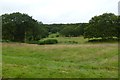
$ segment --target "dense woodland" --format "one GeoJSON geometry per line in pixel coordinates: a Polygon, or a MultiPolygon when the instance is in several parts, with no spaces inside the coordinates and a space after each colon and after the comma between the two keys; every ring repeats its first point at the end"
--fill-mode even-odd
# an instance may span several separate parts
{"type": "Polygon", "coordinates": [[[43,23],[38,21],[34,19],[30,16],[28,14],[24,14],[17,12],[16,13],[6,14],[1,15],[2,17],[2,39],[5,40],[20,42],[35,41],[37,41],[43,38],[45,38],[49,36],[51,34],[58,34],[58,36],[71,37],[85,36],[83,37],[91,39],[96,38],[107,39],[111,39],[115,38],[119,39],[120,27],[120,16],[118,16],[112,13],[105,13],[101,15],[92,17],[90,21],[89,19],[89,23],[74,23],[68,24],[43,24],[43,23]]]}

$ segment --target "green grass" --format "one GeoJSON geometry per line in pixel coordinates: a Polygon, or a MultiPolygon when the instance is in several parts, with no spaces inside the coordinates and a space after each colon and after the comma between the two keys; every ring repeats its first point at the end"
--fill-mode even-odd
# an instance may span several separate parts
{"type": "Polygon", "coordinates": [[[57,39],[60,44],[68,44],[70,40],[71,41],[74,41],[78,43],[79,44],[84,44],[88,42],[88,39],[84,39],[83,37],[59,37],[51,38],[47,37],[49,38],[45,38],[42,40],[51,39],[57,39]]]}
{"type": "Polygon", "coordinates": [[[2,52],[3,61],[3,74],[3,78],[117,78],[118,76],[118,47],[117,43],[108,43],[94,44],[84,43],[84,41],[79,38],[75,37],[77,38],[60,38],[59,41],[71,40],[75,40],[82,44],[66,44],[46,45],[38,45],[34,44],[16,43],[3,43],[3,49],[2,47],[3,53],[2,52]]]}

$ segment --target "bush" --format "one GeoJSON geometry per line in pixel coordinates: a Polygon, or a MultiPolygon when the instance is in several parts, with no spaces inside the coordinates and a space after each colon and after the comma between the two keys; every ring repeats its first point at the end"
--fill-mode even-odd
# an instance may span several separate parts
{"type": "Polygon", "coordinates": [[[44,40],[40,40],[38,44],[41,45],[45,44],[44,40]]]}
{"type": "Polygon", "coordinates": [[[8,40],[0,40],[0,42],[7,42],[7,43],[12,41],[8,40]]]}
{"type": "Polygon", "coordinates": [[[47,44],[55,44],[59,42],[55,39],[47,39],[45,40],[40,40],[39,43],[40,45],[47,44]]]}
{"type": "Polygon", "coordinates": [[[78,44],[78,42],[74,41],[67,41],[64,43],[71,44],[78,44]]]}
{"type": "Polygon", "coordinates": [[[69,43],[73,44],[77,44],[79,42],[73,41],[69,41],[69,43]]]}
{"type": "Polygon", "coordinates": [[[38,41],[28,41],[25,43],[32,44],[38,44],[40,42],[38,41]]]}
{"type": "Polygon", "coordinates": [[[115,42],[119,40],[116,38],[103,39],[99,39],[95,38],[97,39],[92,39],[87,42],[93,42],[91,43],[98,42],[115,42]]]}
{"type": "Polygon", "coordinates": [[[60,34],[58,33],[53,33],[55,34],[51,34],[47,37],[51,38],[55,38],[60,36],[60,34]]]}

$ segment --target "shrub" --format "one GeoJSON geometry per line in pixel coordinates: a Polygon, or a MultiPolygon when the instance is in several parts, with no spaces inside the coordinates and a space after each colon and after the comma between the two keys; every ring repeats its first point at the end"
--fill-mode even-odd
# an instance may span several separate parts
{"type": "Polygon", "coordinates": [[[0,42],[12,42],[9,40],[1,40],[0,42]]]}
{"type": "Polygon", "coordinates": [[[64,43],[71,44],[78,44],[78,42],[74,41],[67,41],[64,43]]]}
{"type": "Polygon", "coordinates": [[[46,43],[45,42],[44,40],[40,40],[38,44],[42,45],[46,43]]]}
{"type": "Polygon", "coordinates": [[[39,43],[40,45],[47,44],[55,44],[59,42],[55,39],[47,39],[45,40],[40,40],[39,43]]]}
{"type": "Polygon", "coordinates": [[[79,42],[73,41],[69,41],[69,43],[73,44],[77,44],[79,42]]]}
{"type": "Polygon", "coordinates": [[[28,41],[25,43],[34,44],[38,44],[40,42],[38,41],[28,41]]]}
{"type": "Polygon", "coordinates": [[[55,34],[51,34],[47,37],[51,38],[55,38],[60,36],[60,34],[58,33],[53,33],[55,34]]]}

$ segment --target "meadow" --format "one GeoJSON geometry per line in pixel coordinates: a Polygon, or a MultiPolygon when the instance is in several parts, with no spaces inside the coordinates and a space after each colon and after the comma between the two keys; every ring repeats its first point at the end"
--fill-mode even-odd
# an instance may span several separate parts
{"type": "Polygon", "coordinates": [[[2,77],[5,78],[117,78],[118,76],[118,44],[117,42],[113,42],[93,43],[89,43],[88,44],[87,39],[83,39],[82,37],[68,38],[59,38],[61,37],[57,38],[59,42],[58,44],[48,45],[26,44],[28,43],[2,43],[2,77]],[[78,42],[77,44],[65,43],[69,41],[74,41],[78,42]]]}

